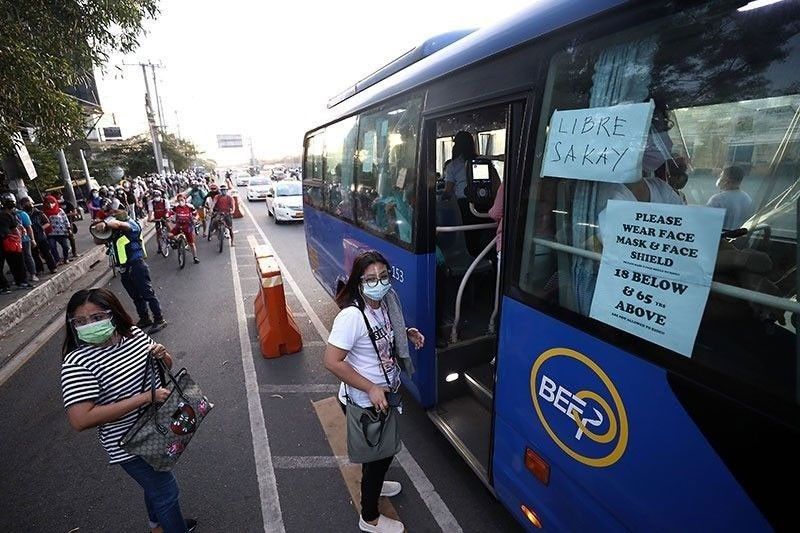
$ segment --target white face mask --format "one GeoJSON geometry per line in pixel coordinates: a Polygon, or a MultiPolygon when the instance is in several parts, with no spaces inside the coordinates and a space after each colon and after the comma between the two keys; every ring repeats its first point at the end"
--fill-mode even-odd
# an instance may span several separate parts
{"type": "Polygon", "coordinates": [[[186,205],[186,201],[184,200],[179,200],[178,203],[179,206],[184,206],[186,205]]]}

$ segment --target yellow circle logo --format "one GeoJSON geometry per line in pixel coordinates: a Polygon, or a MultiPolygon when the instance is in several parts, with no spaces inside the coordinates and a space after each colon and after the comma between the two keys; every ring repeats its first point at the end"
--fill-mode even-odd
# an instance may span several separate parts
{"type": "Polygon", "coordinates": [[[572,458],[586,465],[596,467],[607,467],[617,462],[623,456],[628,440],[628,425],[626,412],[621,397],[611,380],[595,362],[579,352],[566,348],[553,348],[542,353],[533,364],[530,377],[531,398],[538,417],[548,434],[559,447],[572,458]],[[611,405],[602,393],[591,390],[581,390],[577,392],[544,372],[543,364],[563,358],[580,363],[591,371],[599,380],[611,401],[611,405]],[[564,416],[572,422],[557,424],[552,417],[564,416]],[[543,413],[542,404],[546,405],[548,416],[543,413]],[[568,437],[564,427],[570,428],[568,437]],[[554,431],[553,425],[561,427],[554,431]],[[588,452],[598,450],[596,455],[588,452]]]}

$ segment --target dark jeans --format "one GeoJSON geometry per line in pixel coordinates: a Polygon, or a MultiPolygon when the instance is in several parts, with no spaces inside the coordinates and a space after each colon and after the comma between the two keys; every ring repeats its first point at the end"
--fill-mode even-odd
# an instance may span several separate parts
{"type": "Polygon", "coordinates": [[[43,259],[51,273],[56,270],[56,263],[52,256],[52,255],[49,243],[46,237],[41,239],[36,240],[37,245],[36,249],[32,250],[37,273],[42,273],[44,269],[43,259]]]}
{"type": "Polygon", "coordinates": [[[59,244],[63,252],[63,261],[66,263],[70,255],[68,235],[49,235],[48,238],[53,259],[58,263],[62,259],[59,255],[58,248],[59,244]]]}
{"type": "Polygon", "coordinates": [[[145,319],[149,317],[147,307],[149,306],[155,320],[162,318],[162,313],[159,302],[155,294],[153,289],[147,264],[142,260],[136,260],[127,264],[121,275],[121,281],[123,286],[133,301],[140,319],[145,319]]]}
{"type": "Polygon", "coordinates": [[[149,519],[153,528],[156,524],[160,525],[165,533],[184,533],[188,530],[181,512],[179,501],[179,488],[176,480],[172,472],[158,472],[142,459],[138,457],[121,464],[122,468],[144,489],[144,497],[149,519]]]}
{"type": "Polygon", "coordinates": [[[3,273],[5,261],[7,262],[15,283],[19,285],[26,283],[27,279],[27,274],[25,268],[24,261],[22,253],[6,252],[0,248],[0,288],[5,288],[9,287],[8,281],[3,273]]]}
{"type": "MultiPolygon", "coordinates": [[[[393,460],[394,455],[377,461],[362,464],[361,495],[361,517],[366,521],[372,521],[378,519],[379,514],[378,504],[383,483],[386,473],[393,460]]],[[[345,405],[340,403],[343,412],[346,416],[346,409],[345,405]]]]}

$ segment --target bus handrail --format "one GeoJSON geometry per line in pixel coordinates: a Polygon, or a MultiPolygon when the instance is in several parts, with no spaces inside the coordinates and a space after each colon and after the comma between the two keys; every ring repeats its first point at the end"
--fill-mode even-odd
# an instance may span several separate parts
{"type": "Polygon", "coordinates": [[[487,213],[477,211],[473,203],[470,202],[469,205],[470,212],[476,217],[479,218],[491,219],[492,217],[487,213]]]}
{"type": "Polygon", "coordinates": [[[455,314],[453,324],[451,329],[450,342],[454,343],[458,342],[458,337],[457,330],[460,319],[461,303],[464,291],[468,280],[480,261],[483,260],[484,256],[494,247],[497,240],[496,234],[492,239],[474,260],[465,273],[459,286],[456,301],[455,314]]]}
{"type": "MultiPolygon", "coordinates": [[[[763,293],[728,284],[712,281],[711,286],[711,291],[720,294],[781,310],[793,313],[800,313],[800,302],[794,301],[789,299],[763,293]]],[[[600,253],[571,246],[540,238],[533,238],[534,243],[554,250],[572,254],[599,262],[602,258],[600,253]]]]}
{"type": "Polygon", "coordinates": [[[497,223],[485,223],[468,225],[448,226],[436,226],[436,233],[450,233],[463,231],[467,231],[489,229],[493,229],[497,227],[497,223]]]}

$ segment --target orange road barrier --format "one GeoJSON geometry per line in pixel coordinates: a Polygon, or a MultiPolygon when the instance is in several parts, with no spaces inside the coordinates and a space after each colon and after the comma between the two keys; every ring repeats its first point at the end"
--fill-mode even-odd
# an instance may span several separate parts
{"type": "Polygon", "coordinates": [[[234,210],[232,214],[232,218],[243,218],[244,215],[241,212],[239,206],[239,198],[238,191],[234,191],[232,194],[234,205],[234,210]]]}
{"type": "Polygon", "coordinates": [[[299,329],[286,303],[282,278],[279,266],[268,246],[256,246],[254,250],[260,287],[254,303],[255,313],[259,342],[262,354],[266,358],[274,358],[298,352],[302,349],[302,341],[299,329]]]}

